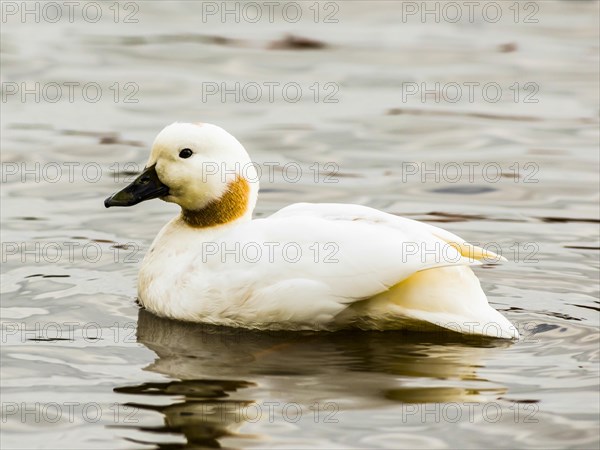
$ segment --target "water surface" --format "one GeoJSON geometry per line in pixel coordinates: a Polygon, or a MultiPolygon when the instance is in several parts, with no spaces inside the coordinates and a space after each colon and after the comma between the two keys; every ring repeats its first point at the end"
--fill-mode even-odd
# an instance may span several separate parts
{"type": "Polygon", "coordinates": [[[339,2],[338,23],[314,22],[307,11],[300,22],[202,22],[201,2],[138,2],[137,23],[114,22],[109,9],[98,23],[7,20],[2,26],[2,82],[99,83],[103,96],[94,104],[77,95],[72,103],[64,94],[55,104],[43,98],[11,96],[2,104],[2,448],[40,448],[449,448],[598,448],[598,337],[599,307],[598,2],[539,1],[538,23],[515,22],[503,1],[504,18],[494,25],[480,18],[471,23],[403,21],[400,2],[339,2]],[[439,225],[471,241],[494,246],[511,262],[476,269],[491,303],[519,327],[523,339],[515,343],[445,334],[375,333],[260,333],[186,324],[160,319],[139,309],[135,301],[138,264],[158,230],[178,209],[157,200],[129,208],[105,210],[102,201],[142,168],[155,133],[174,120],[215,122],[234,133],[260,165],[277,164],[272,180],[264,176],[256,216],[264,216],[294,201],[330,201],[358,203],[439,225]],[[403,98],[406,83],[499,83],[504,95],[495,104],[478,96],[474,102],[403,98]],[[271,102],[265,95],[256,103],[218,95],[204,97],[208,83],[298,83],[304,92],[298,102],[287,102],[279,92],[271,102]],[[284,164],[298,162],[305,175],[295,183],[284,176],[284,164]],[[336,104],[324,102],[325,83],[334,83],[336,104]],[[524,103],[528,82],[535,83],[537,103],[524,103]],[[316,182],[310,167],[317,162],[320,173],[316,182]],[[319,83],[320,98],[315,102],[313,85],[319,83]],[[310,39],[299,43],[287,35],[310,39]]]}

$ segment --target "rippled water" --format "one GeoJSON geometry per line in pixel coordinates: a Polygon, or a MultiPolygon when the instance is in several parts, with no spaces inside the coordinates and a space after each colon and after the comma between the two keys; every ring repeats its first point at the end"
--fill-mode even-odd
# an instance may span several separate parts
{"type": "Polygon", "coordinates": [[[130,2],[115,24],[109,4],[102,4],[103,19],[93,24],[76,14],[74,22],[2,19],[2,102],[2,448],[242,448],[559,447],[598,448],[599,303],[598,2],[537,1],[536,23],[524,23],[525,5],[516,24],[509,2],[502,2],[503,19],[496,23],[480,19],[455,24],[402,17],[402,2],[355,2],[321,4],[318,24],[305,2],[303,19],[293,24],[276,15],[274,22],[202,20],[201,2],[130,2]],[[259,164],[278,163],[273,178],[263,177],[257,216],[266,215],[294,201],[338,201],[364,204],[445,227],[471,241],[492,245],[511,261],[505,265],[477,269],[491,303],[517,325],[523,337],[516,343],[435,334],[383,333],[256,333],[172,322],[155,317],[135,305],[135,282],[139,261],[158,230],[177,210],[157,200],[127,209],[104,210],[102,201],[142,167],[155,134],[173,120],[215,122],[236,134],[259,164]],[[499,83],[504,95],[494,104],[477,92],[473,102],[403,96],[408,83],[499,83]],[[299,83],[303,94],[297,103],[286,102],[280,91],[257,102],[207,94],[208,83],[229,83],[299,83]],[[84,100],[79,89],[70,103],[66,89],[56,103],[47,100],[54,94],[7,95],[8,89],[28,83],[99,83],[103,96],[95,103],[84,100]],[[292,183],[282,166],[290,161],[300,163],[304,177],[292,183]],[[317,163],[321,173],[315,182],[310,166],[317,163]],[[124,23],[125,13],[133,13],[137,23],[124,23]],[[524,97],[533,93],[537,103],[524,103],[524,97]],[[337,23],[323,22],[333,10],[337,23]],[[331,92],[338,103],[323,102],[331,92]],[[330,171],[335,183],[324,182],[330,171]]]}

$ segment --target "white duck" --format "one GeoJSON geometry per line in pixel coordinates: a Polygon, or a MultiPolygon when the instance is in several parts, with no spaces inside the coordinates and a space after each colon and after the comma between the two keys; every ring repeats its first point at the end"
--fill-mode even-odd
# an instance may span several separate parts
{"type": "Polygon", "coordinates": [[[354,327],[365,329],[449,329],[463,333],[506,338],[518,338],[518,330],[502,315],[490,306],[477,278],[469,267],[484,258],[500,258],[494,254],[469,244],[454,234],[430,225],[399,217],[364,206],[348,204],[292,204],[267,218],[251,220],[258,194],[258,178],[249,156],[240,142],[220,127],[209,124],[174,123],[161,131],[155,140],[145,171],[131,184],[105,201],[105,206],[130,206],[155,197],[179,204],[183,210],[160,231],[143,261],[138,280],[139,300],[144,307],[157,315],[175,319],[257,329],[326,330],[354,327]]]}

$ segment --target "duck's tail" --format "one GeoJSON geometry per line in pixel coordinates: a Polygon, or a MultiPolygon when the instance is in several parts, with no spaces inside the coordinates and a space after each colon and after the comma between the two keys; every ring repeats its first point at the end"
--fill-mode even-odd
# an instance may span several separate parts
{"type": "Polygon", "coordinates": [[[408,328],[424,329],[440,327],[462,333],[509,339],[519,339],[519,334],[515,326],[508,321],[503,315],[490,306],[477,278],[469,266],[446,266],[420,271],[386,291],[370,299],[351,306],[353,319],[359,326],[381,329],[408,328]]]}

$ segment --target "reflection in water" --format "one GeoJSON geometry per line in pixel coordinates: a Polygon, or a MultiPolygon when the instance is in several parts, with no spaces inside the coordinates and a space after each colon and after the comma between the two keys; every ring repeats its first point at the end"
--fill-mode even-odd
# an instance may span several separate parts
{"type": "Polygon", "coordinates": [[[178,401],[159,406],[149,402],[128,403],[141,409],[159,411],[164,417],[164,427],[138,427],[140,431],[175,434],[186,439],[187,444],[155,443],[159,448],[181,448],[220,447],[220,438],[243,435],[236,433],[257,410],[248,406],[284,396],[283,402],[299,404],[308,409],[316,402],[333,401],[339,411],[405,403],[476,401],[498,397],[506,392],[505,388],[492,384],[477,374],[484,358],[493,348],[510,346],[510,342],[447,333],[363,332],[352,331],[331,333],[299,332],[261,332],[180,322],[160,318],[140,309],[137,340],[157,354],[156,360],[145,369],[176,379],[166,383],[151,383],[115,388],[116,392],[166,398],[171,402],[175,396],[178,401]]]}
{"type": "MultiPolygon", "coordinates": [[[[157,395],[167,396],[180,395],[184,397],[184,401],[162,406],[129,402],[127,406],[148,410],[154,410],[164,415],[166,424],[162,427],[141,427],[140,430],[158,433],[173,433],[182,434],[187,439],[187,443],[182,445],[170,443],[164,444],[155,443],[159,448],[163,449],[207,447],[212,448],[220,448],[219,438],[231,435],[234,429],[244,423],[243,413],[252,402],[248,401],[235,401],[227,399],[229,393],[252,385],[244,381],[226,380],[188,380],[165,383],[147,383],[137,386],[129,386],[115,389],[116,392],[132,394],[157,395]]],[[[129,439],[138,443],[151,444],[143,441],[129,439]]]]}

